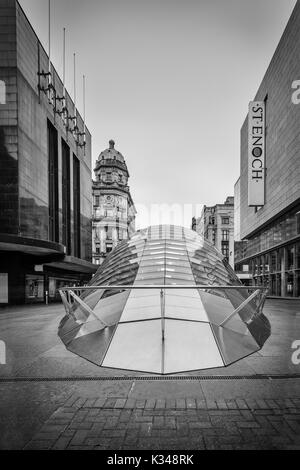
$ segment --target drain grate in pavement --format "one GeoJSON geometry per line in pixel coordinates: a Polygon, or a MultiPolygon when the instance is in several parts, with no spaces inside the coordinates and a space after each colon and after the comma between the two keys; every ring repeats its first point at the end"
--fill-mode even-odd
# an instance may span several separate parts
{"type": "Polygon", "coordinates": [[[197,376],[193,375],[179,376],[98,376],[82,376],[48,377],[4,377],[0,378],[0,383],[25,382],[48,382],[79,381],[194,381],[217,380],[260,380],[265,379],[269,380],[286,379],[300,379],[300,374],[272,374],[268,375],[264,374],[246,375],[213,375],[197,376]]]}

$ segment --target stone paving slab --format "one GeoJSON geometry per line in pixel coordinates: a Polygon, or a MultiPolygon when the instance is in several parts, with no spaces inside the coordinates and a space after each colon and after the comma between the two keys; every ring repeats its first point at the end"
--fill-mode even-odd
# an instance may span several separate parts
{"type": "Polygon", "coordinates": [[[87,398],[73,395],[51,415],[39,431],[24,448],[29,449],[84,449],[88,450],[153,449],[173,450],[202,449],[300,449],[300,398],[268,399],[231,399],[205,400],[192,397],[176,399],[171,404],[168,398],[147,400],[97,397],[87,398]]]}

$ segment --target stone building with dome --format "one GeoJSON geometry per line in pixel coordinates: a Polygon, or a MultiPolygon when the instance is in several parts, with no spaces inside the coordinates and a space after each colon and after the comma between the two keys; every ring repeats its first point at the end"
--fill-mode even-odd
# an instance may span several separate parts
{"type": "Polygon", "coordinates": [[[93,247],[93,263],[97,264],[101,264],[105,258],[120,241],[130,238],[131,234],[135,231],[135,218],[136,212],[128,184],[129,174],[125,160],[122,154],[115,149],[115,142],[110,139],[108,148],[99,154],[94,171],[95,175],[92,186],[93,192],[93,225],[92,229],[93,247]]]}

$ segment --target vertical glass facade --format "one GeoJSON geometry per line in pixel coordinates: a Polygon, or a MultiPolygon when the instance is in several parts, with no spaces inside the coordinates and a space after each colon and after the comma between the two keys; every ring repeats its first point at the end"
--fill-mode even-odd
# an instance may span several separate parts
{"type": "Polygon", "coordinates": [[[69,284],[87,282],[95,270],[91,262],[91,136],[76,108],[75,112],[78,134],[73,131],[66,114],[74,116],[74,104],[52,64],[49,64],[53,87],[51,95],[47,90],[49,83],[48,69],[49,59],[37,36],[17,1],[9,1],[1,13],[2,27],[0,37],[0,209],[0,248],[1,272],[8,281],[8,301],[0,299],[0,303],[18,303],[42,301],[49,295],[49,299],[58,299],[57,285],[59,280],[69,284]],[[67,255],[75,255],[79,257],[74,270],[67,255]],[[64,96],[65,113],[62,113],[62,101],[54,98],[55,93],[57,98],[64,96]],[[76,157],[73,175],[73,153],[76,157]],[[73,221],[76,233],[73,239],[73,221]],[[83,143],[83,130],[86,137],[83,143]],[[73,176],[75,185],[73,189],[73,176]]]}
{"type": "MultiPolygon", "coordinates": [[[[240,257],[248,260],[253,278],[253,284],[258,285],[267,286],[269,290],[269,295],[283,297],[300,297],[300,243],[299,239],[300,233],[299,215],[300,211],[300,207],[298,204],[295,208],[290,210],[249,240],[244,242],[246,247],[240,257]]],[[[236,270],[239,270],[239,259],[236,262],[236,270]]]]}
{"type": "Polygon", "coordinates": [[[59,242],[59,196],[58,173],[58,138],[57,131],[53,125],[48,121],[48,151],[49,173],[49,237],[50,241],[59,242]]]}
{"type": "Polygon", "coordinates": [[[283,247],[271,251],[267,254],[255,257],[250,261],[250,265],[253,275],[253,281],[255,285],[262,285],[268,287],[269,291],[269,295],[275,296],[294,297],[300,297],[300,265],[299,260],[300,242],[295,242],[283,247]]]}
{"type": "Polygon", "coordinates": [[[66,247],[66,254],[69,255],[71,254],[71,217],[70,194],[70,148],[62,138],[62,242],[66,247]]]}
{"type": "Polygon", "coordinates": [[[74,252],[74,256],[80,257],[80,198],[80,163],[78,159],[74,153],[73,156],[73,236],[74,252]]]}

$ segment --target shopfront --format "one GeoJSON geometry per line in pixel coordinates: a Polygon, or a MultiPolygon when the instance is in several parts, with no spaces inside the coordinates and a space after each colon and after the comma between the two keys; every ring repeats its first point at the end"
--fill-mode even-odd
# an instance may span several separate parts
{"type": "Polygon", "coordinates": [[[270,296],[283,297],[300,297],[300,222],[299,218],[300,210],[300,206],[297,205],[274,221],[244,243],[243,259],[236,264],[236,267],[245,262],[249,263],[249,270],[252,276],[254,286],[255,285],[268,287],[270,296]]]}

